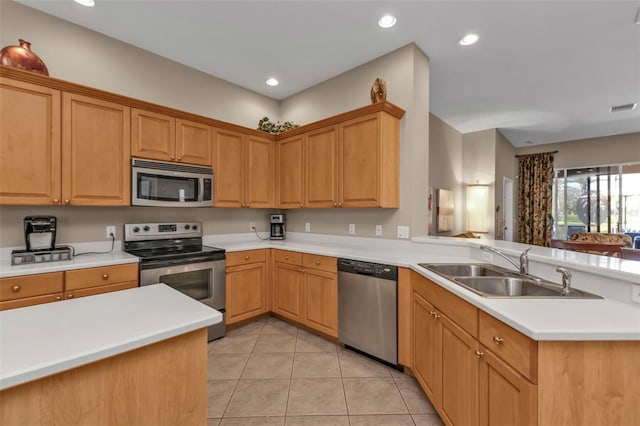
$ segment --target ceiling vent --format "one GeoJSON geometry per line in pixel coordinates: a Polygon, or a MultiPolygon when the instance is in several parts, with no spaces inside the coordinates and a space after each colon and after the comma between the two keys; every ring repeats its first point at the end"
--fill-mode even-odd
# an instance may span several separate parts
{"type": "Polygon", "coordinates": [[[629,104],[624,104],[610,107],[610,111],[611,113],[627,111],[633,110],[637,107],[637,103],[627,103],[629,104]]]}

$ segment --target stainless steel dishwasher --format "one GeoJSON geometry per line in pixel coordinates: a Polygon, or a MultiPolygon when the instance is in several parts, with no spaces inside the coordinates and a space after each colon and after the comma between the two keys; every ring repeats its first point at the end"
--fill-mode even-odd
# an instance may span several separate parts
{"type": "Polygon", "coordinates": [[[347,346],[391,364],[397,367],[397,267],[393,266],[346,259],[338,259],[339,338],[339,340],[347,346]]]}

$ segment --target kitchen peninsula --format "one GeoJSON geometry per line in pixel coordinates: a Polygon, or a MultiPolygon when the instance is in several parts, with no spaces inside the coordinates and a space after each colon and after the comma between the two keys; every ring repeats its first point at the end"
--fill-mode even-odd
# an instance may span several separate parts
{"type": "Polygon", "coordinates": [[[0,360],[0,423],[4,425],[33,424],[69,425],[74,424],[109,425],[152,424],[202,424],[207,414],[207,327],[222,321],[222,314],[162,284],[158,284],[83,298],[45,304],[0,312],[1,335],[0,360]]]}

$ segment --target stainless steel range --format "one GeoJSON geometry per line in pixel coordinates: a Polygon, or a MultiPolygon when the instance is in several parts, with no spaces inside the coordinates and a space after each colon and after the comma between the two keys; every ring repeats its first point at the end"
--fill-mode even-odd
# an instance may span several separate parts
{"type": "Polygon", "coordinates": [[[125,244],[125,251],[139,257],[140,281],[141,286],[153,284],[161,282],[223,313],[222,323],[209,327],[209,341],[224,336],[226,331],[225,304],[225,277],[226,271],[225,250],[202,245],[202,222],[176,222],[174,223],[157,223],[125,224],[124,228],[125,244]]]}

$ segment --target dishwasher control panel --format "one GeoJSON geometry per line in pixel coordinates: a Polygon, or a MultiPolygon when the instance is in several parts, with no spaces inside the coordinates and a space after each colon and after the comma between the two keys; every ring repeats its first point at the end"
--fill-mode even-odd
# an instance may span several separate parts
{"type": "Polygon", "coordinates": [[[351,273],[376,276],[380,278],[393,280],[397,280],[397,267],[393,266],[354,260],[344,259],[338,259],[338,271],[348,272],[351,273]]]}

